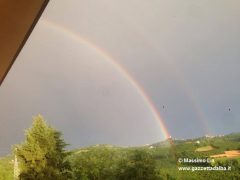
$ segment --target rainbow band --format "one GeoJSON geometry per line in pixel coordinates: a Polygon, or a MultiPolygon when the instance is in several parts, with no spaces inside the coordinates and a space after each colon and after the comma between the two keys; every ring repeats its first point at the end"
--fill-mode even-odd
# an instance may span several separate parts
{"type": "Polygon", "coordinates": [[[141,96],[143,100],[146,104],[151,112],[158,123],[160,127],[162,134],[165,138],[169,138],[170,136],[162,118],[161,117],[154,104],[150,98],[145,92],[142,86],[134,79],[130,73],[126,71],[124,67],[119,64],[110,54],[102,49],[72,30],[62,25],[46,20],[40,20],[40,23],[45,26],[52,29],[53,30],[60,32],[69,38],[79,43],[84,45],[89,48],[93,50],[99,55],[101,56],[110,64],[122,75],[123,75],[126,80],[136,89],[137,93],[141,96]]]}

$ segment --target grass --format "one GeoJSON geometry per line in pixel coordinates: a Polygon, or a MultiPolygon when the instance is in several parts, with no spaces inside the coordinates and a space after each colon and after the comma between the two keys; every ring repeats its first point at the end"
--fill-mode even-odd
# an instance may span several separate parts
{"type": "Polygon", "coordinates": [[[200,147],[195,150],[197,152],[210,151],[214,149],[211,145],[207,145],[209,146],[200,147]]]}

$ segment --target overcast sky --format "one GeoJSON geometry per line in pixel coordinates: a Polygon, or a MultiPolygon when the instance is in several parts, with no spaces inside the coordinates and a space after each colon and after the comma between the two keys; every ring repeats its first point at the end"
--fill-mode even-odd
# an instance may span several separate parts
{"type": "Polygon", "coordinates": [[[63,132],[66,142],[70,144],[72,148],[94,144],[139,145],[156,142],[164,139],[162,131],[152,112],[133,86],[119,71],[93,48],[72,38],[62,31],[49,27],[46,22],[50,22],[68,29],[106,52],[129,73],[144,90],[154,103],[164,122],[171,136],[179,138],[188,138],[202,136],[206,134],[223,134],[240,131],[240,85],[239,81],[240,73],[240,2],[236,0],[147,0],[84,0],[51,0],[42,17],[30,37],[0,89],[0,151],[7,151],[11,145],[21,142],[23,138],[24,130],[31,125],[32,117],[41,113],[50,124],[63,132]]]}

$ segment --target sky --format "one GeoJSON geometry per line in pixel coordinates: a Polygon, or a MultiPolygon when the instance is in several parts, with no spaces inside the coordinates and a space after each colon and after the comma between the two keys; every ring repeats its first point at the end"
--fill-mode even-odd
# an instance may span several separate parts
{"type": "Polygon", "coordinates": [[[166,138],[163,126],[167,129],[168,135],[177,138],[190,138],[202,136],[207,134],[214,135],[226,134],[240,131],[240,84],[238,80],[240,76],[240,48],[240,2],[236,0],[185,0],[181,1],[175,0],[123,0],[119,1],[113,0],[51,0],[41,18],[2,85],[0,89],[0,153],[8,152],[13,144],[20,143],[24,138],[24,129],[31,127],[32,117],[40,114],[54,127],[63,132],[65,141],[73,148],[99,144],[110,144],[124,146],[142,145],[160,141],[166,138]]]}

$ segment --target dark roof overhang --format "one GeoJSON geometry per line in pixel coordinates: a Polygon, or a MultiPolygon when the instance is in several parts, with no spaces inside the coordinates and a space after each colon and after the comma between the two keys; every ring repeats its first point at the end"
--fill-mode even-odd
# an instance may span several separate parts
{"type": "Polygon", "coordinates": [[[10,69],[17,57],[35,26],[47,4],[49,0],[1,0],[0,3],[0,86],[10,69]]]}

